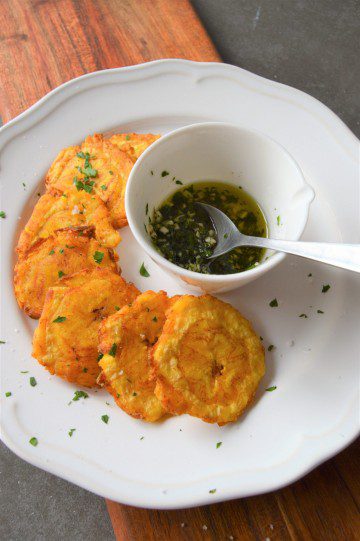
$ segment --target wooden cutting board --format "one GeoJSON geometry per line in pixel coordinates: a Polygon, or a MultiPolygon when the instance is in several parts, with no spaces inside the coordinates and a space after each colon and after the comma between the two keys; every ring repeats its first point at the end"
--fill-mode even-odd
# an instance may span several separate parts
{"type": "MultiPolygon", "coordinates": [[[[185,58],[201,61],[221,61],[219,56],[188,0],[1,0],[0,8],[0,114],[4,123],[26,109],[51,89],[72,78],[96,70],[129,65],[161,58],[185,58]]],[[[270,494],[188,510],[162,511],[142,510],[107,501],[108,508],[116,537],[119,541],[234,540],[352,540],[359,539],[360,461],[359,444],[355,443],[348,449],[301,480],[288,487],[270,494]]]]}

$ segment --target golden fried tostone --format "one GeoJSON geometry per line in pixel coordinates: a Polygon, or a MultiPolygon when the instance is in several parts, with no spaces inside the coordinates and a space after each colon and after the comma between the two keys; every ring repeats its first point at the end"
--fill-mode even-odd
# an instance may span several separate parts
{"type": "Polygon", "coordinates": [[[80,146],[74,146],[63,149],[52,164],[45,178],[46,185],[48,189],[52,187],[64,192],[74,184],[79,191],[86,191],[101,198],[109,209],[113,226],[119,228],[127,225],[124,200],[126,183],[133,165],[132,160],[123,152],[100,134],[96,134],[88,136],[80,146]]]}
{"type": "Polygon", "coordinates": [[[40,317],[48,288],[60,285],[64,277],[85,269],[91,269],[97,267],[108,268],[117,274],[118,270],[116,262],[118,257],[111,249],[103,247],[97,240],[93,238],[94,229],[86,226],[82,229],[69,228],[57,231],[46,239],[39,239],[17,263],[14,270],[14,290],[20,308],[29,316],[36,319],[40,317]]]}
{"type": "Polygon", "coordinates": [[[113,136],[108,140],[129,156],[133,163],[137,160],[142,153],[155,141],[160,138],[160,135],[148,134],[126,133],[112,135],[113,136]]]}
{"type": "Polygon", "coordinates": [[[153,379],[149,356],[150,350],[160,336],[165,320],[165,314],[172,302],[163,291],[156,293],[148,291],[139,296],[131,306],[125,306],[118,312],[108,318],[102,323],[99,333],[100,350],[105,354],[99,363],[102,370],[100,380],[114,397],[119,407],[132,416],[150,422],[154,422],[163,416],[165,412],[160,402],[154,393],[155,383],[153,379]]]}
{"type": "Polygon", "coordinates": [[[100,370],[98,363],[98,331],[102,320],[115,312],[117,308],[133,302],[139,292],[134,285],[126,283],[123,278],[109,270],[94,269],[82,271],[69,277],[64,277],[61,287],[50,288],[47,293],[43,310],[39,323],[34,335],[33,346],[33,355],[50,373],[55,374],[70,382],[89,387],[95,386],[100,370]]]}
{"type": "Polygon", "coordinates": [[[157,380],[155,392],[165,409],[174,414],[187,413],[210,423],[224,424],[236,420],[246,407],[251,403],[259,383],[265,372],[264,350],[258,337],[247,320],[233,307],[209,295],[197,297],[186,295],[175,302],[169,312],[161,335],[152,352],[152,360],[157,380]]]}
{"type": "Polygon", "coordinates": [[[53,191],[47,193],[41,197],[34,208],[31,216],[20,236],[17,248],[18,255],[23,256],[39,239],[48,238],[56,231],[63,228],[74,227],[92,226],[95,232],[95,236],[98,241],[105,246],[112,248],[117,246],[121,239],[120,235],[112,226],[109,213],[104,203],[95,195],[91,195],[83,191],[77,191],[75,187],[71,187],[61,195],[59,192],[53,191]]]}

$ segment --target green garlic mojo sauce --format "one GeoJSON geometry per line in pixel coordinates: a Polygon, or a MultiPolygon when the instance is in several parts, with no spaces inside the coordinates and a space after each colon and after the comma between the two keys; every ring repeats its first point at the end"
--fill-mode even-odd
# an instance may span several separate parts
{"type": "Polygon", "coordinates": [[[147,229],[157,250],[167,259],[177,265],[192,271],[208,274],[228,274],[241,272],[257,265],[261,260],[264,254],[264,250],[259,248],[245,247],[237,248],[210,263],[207,259],[212,253],[217,243],[216,234],[209,217],[205,211],[195,205],[196,201],[210,204],[224,212],[244,234],[263,237],[267,237],[267,225],[261,209],[255,200],[240,187],[220,182],[207,181],[194,183],[178,190],[165,200],[153,213],[149,220],[149,225],[147,229]]]}

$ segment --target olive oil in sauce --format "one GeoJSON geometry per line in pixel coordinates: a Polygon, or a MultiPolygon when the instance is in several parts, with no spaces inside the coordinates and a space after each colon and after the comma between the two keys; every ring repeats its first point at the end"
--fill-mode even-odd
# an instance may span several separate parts
{"type": "Polygon", "coordinates": [[[195,205],[196,201],[210,204],[224,212],[234,223],[242,234],[263,237],[267,237],[267,226],[264,216],[260,207],[254,199],[240,187],[220,182],[209,181],[190,184],[178,190],[165,200],[153,213],[149,220],[148,231],[156,248],[166,259],[179,266],[196,272],[210,274],[228,274],[241,272],[257,265],[261,260],[264,254],[264,250],[259,248],[245,247],[237,248],[211,262],[207,259],[212,253],[217,243],[216,233],[212,226],[211,220],[205,211],[195,205]]]}

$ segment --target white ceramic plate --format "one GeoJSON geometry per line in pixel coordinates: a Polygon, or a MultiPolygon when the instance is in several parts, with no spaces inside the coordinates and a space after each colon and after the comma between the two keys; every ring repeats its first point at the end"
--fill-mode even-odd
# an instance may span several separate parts
{"type": "MultiPolygon", "coordinates": [[[[309,183],[316,192],[304,240],[358,242],[358,212],[357,140],[341,121],[323,105],[306,94],[228,65],[166,60],[137,66],[94,73],[69,82],[55,90],[3,128],[0,134],[0,175],[2,186],[1,210],[7,211],[7,219],[1,221],[1,338],[7,342],[1,346],[1,420],[3,441],[16,453],[29,462],[101,495],[124,503],[151,508],[171,508],[192,506],[270,491],[295,480],[348,445],[358,435],[359,279],[353,274],[290,257],[263,277],[239,290],[222,296],[252,321],[266,343],[277,346],[267,356],[267,372],[253,406],[239,422],[220,428],[186,416],[175,417],[158,424],[149,425],[125,415],[104,391],[90,391],[88,399],[69,403],[76,388],[49,374],[31,358],[31,340],[35,323],[19,312],[12,290],[12,270],[14,263],[14,245],[37,199],[37,192],[43,189],[41,179],[58,151],[63,147],[76,143],[90,133],[121,131],[164,132],[196,121],[222,121],[241,124],[269,135],[287,148],[301,166],[309,183]],[[36,448],[28,443],[33,435],[40,441],[36,448]],[[270,308],[269,301],[277,297],[279,308],[270,308]],[[99,417],[106,413],[111,418],[106,426],[99,417]],[[30,387],[29,376],[36,377],[37,387],[30,387]],[[322,293],[323,283],[332,285],[328,293],[322,293]],[[275,392],[265,392],[266,387],[277,385],[275,392]],[[77,428],[72,438],[68,436],[69,428],[77,428]],[[5,398],[6,391],[12,391],[12,397],[5,398]],[[309,318],[298,318],[304,312],[309,318]]],[[[170,294],[182,293],[178,286],[151,261],[136,244],[129,230],[124,230],[119,253],[124,276],[143,290],[165,288],[170,294]],[[143,259],[150,272],[151,278],[142,278],[138,271],[143,259]]]]}

